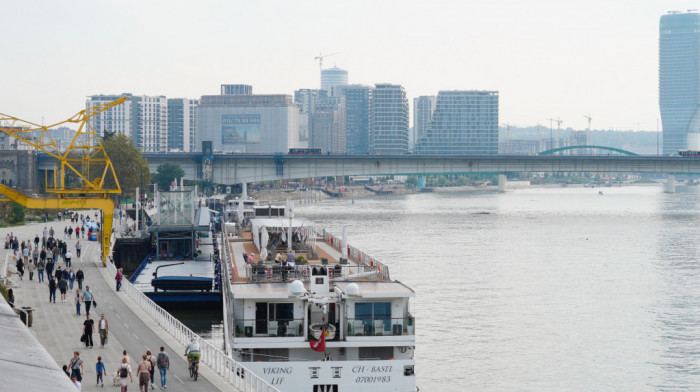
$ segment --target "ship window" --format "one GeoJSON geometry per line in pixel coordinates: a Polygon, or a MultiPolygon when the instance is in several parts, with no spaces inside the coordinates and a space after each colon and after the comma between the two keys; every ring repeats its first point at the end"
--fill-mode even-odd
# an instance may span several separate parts
{"type": "Polygon", "coordinates": [[[387,319],[391,318],[391,302],[359,302],[355,304],[355,318],[358,319],[371,320],[380,319],[387,319]]]}
{"type": "Polygon", "coordinates": [[[359,360],[388,360],[393,357],[393,347],[359,347],[359,360]]]}
{"type": "Polygon", "coordinates": [[[293,303],[268,303],[268,320],[293,320],[293,303]]]}

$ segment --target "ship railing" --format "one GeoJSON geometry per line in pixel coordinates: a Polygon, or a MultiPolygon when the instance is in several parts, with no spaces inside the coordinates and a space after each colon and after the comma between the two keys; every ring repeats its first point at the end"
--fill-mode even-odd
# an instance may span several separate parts
{"type": "Polygon", "coordinates": [[[312,268],[317,267],[325,267],[329,278],[333,279],[346,278],[350,280],[355,276],[361,277],[365,280],[380,280],[381,276],[378,266],[372,265],[341,264],[325,265],[310,265],[306,264],[293,267],[284,267],[277,263],[260,263],[256,264],[246,264],[246,270],[248,282],[285,282],[293,280],[300,280],[304,282],[309,282],[312,268]]]}
{"type": "Polygon", "coordinates": [[[233,322],[232,317],[228,317],[229,310],[228,305],[230,298],[230,290],[231,278],[233,275],[233,259],[229,259],[229,242],[227,239],[226,225],[223,225],[222,240],[219,247],[221,254],[221,267],[222,307],[224,311],[224,334],[225,352],[230,355],[232,353],[230,341],[230,333],[233,329],[233,322]]]}
{"type": "Polygon", "coordinates": [[[369,317],[357,318],[347,318],[347,331],[348,336],[396,336],[415,335],[415,319],[411,315],[401,318],[369,317]]]}
{"type": "Polygon", "coordinates": [[[304,336],[303,329],[303,319],[272,320],[268,319],[237,319],[235,322],[235,337],[239,338],[272,337],[297,337],[304,336]]]}
{"type": "Polygon", "coordinates": [[[361,265],[366,265],[376,267],[378,272],[378,276],[383,280],[390,281],[390,276],[389,267],[372,257],[356,248],[348,244],[342,244],[342,239],[328,232],[325,229],[321,232],[316,232],[316,235],[321,238],[335,249],[339,251],[342,257],[348,257],[353,260],[355,260],[361,265]],[[341,250],[347,245],[347,255],[344,255],[344,250],[341,250]]]}
{"type": "MultiPolygon", "coordinates": [[[[165,331],[177,340],[183,346],[189,344],[191,338],[195,338],[200,346],[201,362],[205,364],[226,381],[239,391],[248,392],[279,392],[279,390],[257,375],[240,363],[234,360],[224,352],[199,336],[149,298],[128,280],[123,280],[122,290],[147,314],[165,331]]],[[[116,274],[116,268],[113,263],[108,263],[107,268],[112,275],[116,274]]]]}

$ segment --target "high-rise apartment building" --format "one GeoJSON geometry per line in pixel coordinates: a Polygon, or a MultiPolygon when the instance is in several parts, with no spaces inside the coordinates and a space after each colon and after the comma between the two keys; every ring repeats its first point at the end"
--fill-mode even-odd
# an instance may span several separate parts
{"type": "Polygon", "coordinates": [[[499,97],[497,91],[439,91],[437,98],[434,112],[425,136],[419,139],[417,145],[417,151],[422,154],[498,154],[498,121],[499,97]]]}
{"type": "Polygon", "coordinates": [[[409,145],[409,108],[405,90],[401,85],[387,84],[376,84],[372,93],[371,110],[370,153],[381,154],[403,154],[408,153],[409,145]]]}
{"type": "Polygon", "coordinates": [[[136,97],[138,104],[138,118],[136,132],[133,138],[134,142],[139,149],[144,152],[167,152],[168,146],[168,111],[167,98],[164,96],[140,96],[136,97]]]}
{"type": "Polygon", "coordinates": [[[326,90],[329,96],[337,96],[338,94],[335,90],[336,87],[346,85],[348,84],[348,71],[337,67],[325,69],[321,70],[321,89],[326,90]]]}
{"type": "Polygon", "coordinates": [[[345,153],[346,149],[345,114],[345,101],[343,97],[331,97],[326,90],[306,89],[295,90],[295,101],[299,108],[300,140],[302,144],[306,141],[308,147],[321,149],[323,153],[345,153]]]}
{"type": "Polygon", "coordinates": [[[214,151],[227,152],[258,153],[270,153],[287,152],[289,148],[295,148],[299,146],[299,108],[290,95],[279,94],[275,95],[253,95],[252,89],[245,94],[209,95],[201,97],[197,111],[197,120],[195,150],[201,150],[201,141],[211,141],[214,151]]]}
{"type": "Polygon", "coordinates": [[[681,149],[700,149],[700,14],[693,12],[683,13],[674,11],[660,17],[659,58],[659,102],[663,128],[663,154],[668,155],[675,155],[681,149]]]}
{"type": "Polygon", "coordinates": [[[188,152],[192,151],[195,143],[196,115],[199,101],[195,99],[181,98],[167,99],[168,113],[168,151],[179,151],[188,152]]]}
{"type": "Polygon", "coordinates": [[[309,141],[308,146],[311,148],[320,148],[323,153],[346,153],[345,112],[345,99],[342,97],[321,97],[314,104],[309,115],[309,141]]]}
{"type": "Polygon", "coordinates": [[[132,94],[121,94],[119,95],[97,95],[89,96],[86,101],[86,110],[90,108],[111,102],[124,96],[128,99],[125,102],[106,111],[101,112],[90,118],[90,123],[99,137],[103,137],[105,133],[122,134],[133,139],[133,132],[136,127],[135,123],[138,117],[136,111],[138,108],[135,98],[132,94]]]}
{"type": "Polygon", "coordinates": [[[428,126],[432,118],[436,103],[436,96],[420,96],[413,99],[413,115],[414,145],[421,138],[426,137],[428,126]]]}
{"type": "Polygon", "coordinates": [[[123,94],[121,95],[99,95],[89,96],[86,102],[86,108],[90,108],[95,106],[113,101],[123,96],[127,98],[125,102],[99,114],[91,118],[90,122],[98,135],[103,136],[105,132],[125,135],[133,140],[135,145],[143,152],[167,152],[168,144],[168,135],[167,128],[168,124],[167,105],[167,100],[165,96],[135,96],[131,94],[123,94]]]}
{"type": "Polygon", "coordinates": [[[373,88],[369,86],[358,85],[348,85],[339,88],[340,95],[345,98],[345,113],[346,153],[351,154],[369,154],[370,148],[371,106],[373,88]]]}

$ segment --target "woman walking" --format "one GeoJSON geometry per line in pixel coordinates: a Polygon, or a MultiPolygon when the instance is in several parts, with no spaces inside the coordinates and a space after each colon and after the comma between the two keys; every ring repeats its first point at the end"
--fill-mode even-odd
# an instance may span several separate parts
{"type": "Polygon", "coordinates": [[[77,315],[81,315],[81,304],[82,304],[84,300],[82,295],[79,289],[76,289],[75,296],[76,311],[77,315]]]}
{"type": "Polygon", "coordinates": [[[94,320],[90,319],[89,313],[88,315],[87,313],[86,318],[86,319],[83,324],[83,330],[85,337],[85,343],[86,347],[90,347],[92,349],[94,345],[92,336],[94,327],[94,320]]]}

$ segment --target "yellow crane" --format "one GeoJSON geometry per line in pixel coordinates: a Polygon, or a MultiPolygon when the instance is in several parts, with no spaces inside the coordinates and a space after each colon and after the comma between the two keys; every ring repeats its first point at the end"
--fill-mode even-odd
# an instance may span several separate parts
{"type": "Polygon", "coordinates": [[[108,194],[120,194],[121,190],[113,166],[89,120],[92,117],[125,102],[126,98],[122,97],[117,100],[83,110],[68,119],[58,123],[46,126],[37,124],[8,115],[0,113],[0,131],[34,147],[55,158],[60,165],[60,170],[54,169],[53,187],[46,183],[46,191],[56,196],[48,198],[30,197],[16,190],[0,184],[0,193],[6,197],[5,201],[13,201],[31,209],[101,209],[103,220],[101,229],[102,237],[102,261],[105,266],[108,258],[113,219],[114,204],[108,194]],[[78,124],[78,128],[67,149],[61,151],[48,129],[69,123],[78,124]],[[67,178],[80,184],[80,186],[72,187],[66,182],[67,178]]]}

